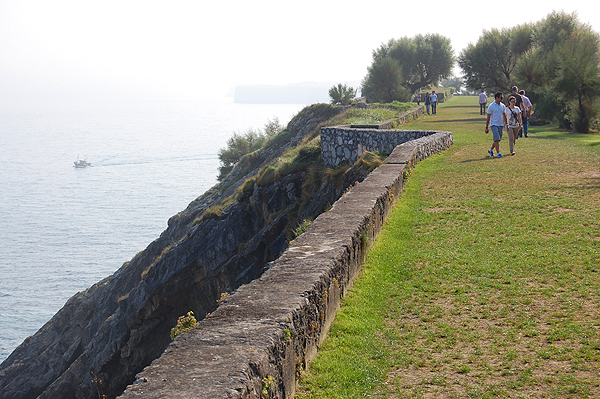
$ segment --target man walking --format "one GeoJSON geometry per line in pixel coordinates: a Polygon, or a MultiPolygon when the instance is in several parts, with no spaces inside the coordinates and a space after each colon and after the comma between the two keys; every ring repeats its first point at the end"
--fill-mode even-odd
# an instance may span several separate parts
{"type": "Polygon", "coordinates": [[[438,99],[438,97],[434,90],[433,90],[431,95],[430,96],[431,108],[433,116],[434,115],[436,114],[436,110],[438,99]]]}
{"type": "Polygon", "coordinates": [[[525,94],[525,90],[520,90],[519,93],[523,99],[522,116],[522,133],[518,134],[521,138],[523,133],[525,137],[528,137],[528,120],[531,114],[532,104],[529,98],[525,94]]]}
{"type": "Polygon", "coordinates": [[[511,93],[508,95],[506,103],[508,106],[508,102],[509,104],[511,98],[516,98],[516,106],[518,107],[522,110],[523,99],[522,98],[518,91],[518,87],[514,85],[511,89],[511,93]]]}
{"type": "Polygon", "coordinates": [[[493,143],[488,152],[494,158],[494,147],[496,150],[498,158],[503,158],[500,152],[499,143],[502,137],[503,127],[508,124],[505,112],[505,107],[503,103],[502,104],[503,96],[502,92],[495,93],[495,94],[494,102],[491,103],[487,111],[487,115],[485,133],[489,133],[490,123],[493,136],[493,143]]]}
{"type": "Polygon", "coordinates": [[[487,100],[487,96],[484,91],[484,89],[482,89],[480,94],[479,94],[480,114],[480,115],[484,115],[486,112],[487,100]]]}

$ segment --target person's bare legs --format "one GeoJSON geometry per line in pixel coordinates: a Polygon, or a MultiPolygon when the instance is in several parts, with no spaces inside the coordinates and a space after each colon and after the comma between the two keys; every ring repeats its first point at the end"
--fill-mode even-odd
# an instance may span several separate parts
{"type": "Polygon", "coordinates": [[[492,152],[495,148],[497,154],[500,153],[499,146],[499,142],[501,141],[494,141],[491,148],[492,152]]]}

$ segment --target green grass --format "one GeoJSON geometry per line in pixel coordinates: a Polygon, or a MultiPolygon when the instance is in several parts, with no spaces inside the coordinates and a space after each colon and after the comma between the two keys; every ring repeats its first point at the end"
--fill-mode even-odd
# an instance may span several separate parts
{"type": "Polygon", "coordinates": [[[333,118],[327,123],[331,126],[346,124],[372,124],[385,121],[391,119],[397,118],[414,107],[415,105],[411,103],[402,103],[397,102],[390,104],[373,104],[371,108],[350,108],[343,113],[333,118]]]}
{"type": "MultiPolygon", "coordinates": [[[[454,144],[451,149],[418,164],[367,258],[360,275],[347,297],[317,358],[303,376],[296,398],[527,398],[600,398],[600,147],[600,134],[570,134],[552,127],[531,127],[530,137],[517,140],[515,156],[499,159],[486,156],[492,138],[484,133],[485,119],[479,113],[476,97],[456,97],[438,107],[438,115],[422,117],[406,127],[454,131],[454,144]]],[[[501,150],[507,152],[507,139],[501,141],[501,150]]]]}

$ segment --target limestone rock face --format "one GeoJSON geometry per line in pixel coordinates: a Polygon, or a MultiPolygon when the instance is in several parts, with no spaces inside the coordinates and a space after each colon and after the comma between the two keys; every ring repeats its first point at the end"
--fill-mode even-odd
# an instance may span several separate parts
{"type": "Polygon", "coordinates": [[[293,172],[267,185],[255,185],[237,200],[206,216],[206,210],[219,204],[265,164],[280,156],[286,147],[301,142],[304,137],[317,134],[317,125],[330,117],[333,110],[321,115],[309,106],[288,125],[289,141],[277,147],[267,148],[260,155],[260,162],[251,170],[234,170],[224,182],[212,189],[169,220],[168,227],[154,242],[110,276],[72,297],[57,314],[34,335],[26,339],[0,366],[0,398],[98,398],[100,393],[112,398],[120,394],[142,369],[160,356],[170,342],[170,329],[175,326],[178,317],[192,310],[199,320],[215,309],[221,293],[230,292],[260,276],[269,262],[277,258],[288,246],[290,227],[298,220],[314,218],[337,200],[350,185],[365,178],[370,170],[352,167],[340,184],[327,179],[310,190],[307,201],[305,183],[310,174],[306,171],[293,172]]]}

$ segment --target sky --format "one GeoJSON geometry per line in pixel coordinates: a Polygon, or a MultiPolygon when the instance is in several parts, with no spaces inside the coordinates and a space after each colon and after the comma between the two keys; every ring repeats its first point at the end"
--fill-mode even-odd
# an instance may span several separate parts
{"type": "Polygon", "coordinates": [[[0,0],[0,99],[66,96],[78,97],[122,95],[138,96],[225,96],[235,85],[258,84],[281,85],[304,82],[355,82],[363,79],[372,60],[372,51],[391,39],[435,32],[449,38],[457,56],[469,43],[475,43],[483,31],[539,21],[553,11],[577,12],[580,20],[600,32],[600,5],[594,1],[574,2],[547,0],[543,2],[517,2],[518,6],[508,7],[503,3],[470,0],[457,2],[435,0],[415,2],[375,0],[371,1],[305,0],[297,2],[262,0],[179,1],[125,0],[0,0]]]}

